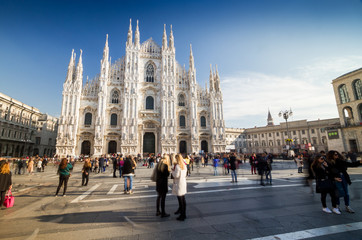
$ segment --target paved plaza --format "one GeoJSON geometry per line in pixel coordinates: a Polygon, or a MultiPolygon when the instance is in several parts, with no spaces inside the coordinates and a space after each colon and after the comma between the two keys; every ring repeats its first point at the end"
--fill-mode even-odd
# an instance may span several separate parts
{"type": "MultiPolygon", "coordinates": [[[[349,214],[341,207],[342,215],[329,214],[323,213],[319,194],[310,194],[310,188],[306,187],[303,174],[298,174],[294,161],[276,160],[273,166],[273,185],[260,186],[259,176],[251,175],[248,162],[238,169],[238,183],[231,183],[231,176],[223,174],[222,168],[219,168],[219,176],[213,176],[213,170],[211,166],[194,170],[188,179],[187,209],[187,219],[183,222],[177,221],[174,213],[178,205],[176,197],[170,191],[166,199],[166,211],[172,215],[168,218],[155,217],[155,204],[156,198],[155,183],[150,180],[152,170],[138,164],[134,181],[134,195],[123,194],[123,178],[112,178],[111,167],[101,174],[91,174],[88,186],[81,187],[81,163],[77,163],[70,179],[66,196],[54,197],[58,179],[55,166],[49,165],[44,172],[31,175],[13,175],[13,192],[16,198],[14,207],[0,212],[0,239],[171,239],[362,239],[362,201],[360,196],[362,187],[362,168],[349,169],[353,184],[350,186],[351,206],[356,210],[356,214],[349,214]]],[[[330,200],[327,196],[327,204],[330,208],[330,200]]],[[[168,185],[172,188],[171,178],[168,185]]]]}

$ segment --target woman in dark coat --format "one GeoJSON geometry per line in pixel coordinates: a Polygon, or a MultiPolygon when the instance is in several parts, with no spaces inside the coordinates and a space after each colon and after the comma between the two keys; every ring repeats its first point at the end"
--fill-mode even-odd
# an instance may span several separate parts
{"type": "Polygon", "coordinates": [[[332,164],[332,170],[336,179],[336,186],[338,191],[336,192],[340,195],[338,196],[337,197],[337,205],[341,204],[340,203],[339,197],[342,196],[344,197],[345,208],[347,212],[352,213],[356,212],[350,207],[350,201],[348,189],[348,185],[352,185],[349,174],[347,172],[347,168],[350,167],[357,167],[361,165],[362,161],[353,162],[351,163],[346,161],[344,157],[337,151],[332,151],[327,152],[327,160],[329,160],[332,164]]]}
{"type": "Polygon", "coordinates": [[[157,200],[157,204],[156,211],[157,209],[156,216],[162,215],[160,216],[162,217],[169,217],[170,215],[165,212],[165,201],[168,190],[168,178],[170,174],[170,160],[168,155],[164,155],[160,162],[157,165],[157,171],[156,190],[158,194],[157,200]],[[161,213],[160,210],[160,201],[161,203],[161,213]]]}
{"type": "Polygon", "coordinates": [[[10,164],[7,162],[4,162],[0,163],[0,192],[1,198],[0,200],[1,208],[4,209],[3,204],[5,200],[5,198],[6,192],[12,189],[12,182],[10,168],[10,164]]]}
{"type": "Polygon", "coordinates": [[[326,161],[325,157],[321,155],[317,155],[314,160],[312,164],[312,168],[314,175],[316,179],[316,191],[317,193],[321,193],[321,200],[323,208],[322,210],[327,213],[331,213],[333,212],[337,214],[341,214],[338,208],[337,207],[337,200],[333,183],[334,179],[334,176],[332,172],[332,168],[331,166],[332,164],[327,161],[326,161]],[[331,198],[333,208],[332,211],[328,208],[326,204],[326,198],[327,194],[329,194],[331,198]]]}
{"type": "Polygon", "coordinates": [[[89,179],[89,175],[91,171],[91,165],[90,160],[91,159],[87,158],[84,163],[84,165],[82,171],[82,186],[87,186],[89,179]]]}

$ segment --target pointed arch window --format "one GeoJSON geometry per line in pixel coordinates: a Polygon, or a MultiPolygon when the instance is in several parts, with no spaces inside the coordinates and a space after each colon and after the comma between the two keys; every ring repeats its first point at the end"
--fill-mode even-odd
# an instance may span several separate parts
{"type": "Polygon", "coordinates": [[[154,67],[150,62],[146,67],[146,72],[145,81],[148,82],[154,82],[154,67]]]}
{"type": "Polygon", "coordinates": [[[153,110],[154,108],[154,98],[152,96],[148,96],[146,99],[146,110],[153,110]]]}
{"type": "Polygon", "coordinates": [[[347,88],[345,84],[341,84],[343,85],[339,86],[338,90],[339,90],[340,99],[342,104],[345,103],[349,102],[350,100],[348,95],[347,88]]]}
{"type": "Polygon", "coordinates": [[[179,94],[178,99],[178,106],[185,106],[186,105],[185,102],[185,96],[183,94],[179,94]]]}
{"type": "Polygon", "coordinates": [[[206,127],[206,119],[203,115],[202,117],[201,115],[200,122],[201,127],[206,127]]]}
{"type": "Polygon", "coordinates": [[[117,114],[113,113],[112,115],[111,113],[110,125],[113,126],[117,126],[117,114]]]}
{"type": "Polygon", "coordinates": [[[179,120],[179,124],[181,128],[185,128],[186,126],[186,120],[184,115],[180,115],[179,120]]]}
{"type": "Polygon", "coordinates": [[[117,103],[115,104],[119,103],[119,92],[117,90],[113,90],[111,94],[111,103],[117,103]]]}
{"type": "Polygon", "coordinates": [[[362,99],[362,83],[360,79],[358,79],[353,82],[353,87],[355,95],[356,100],[358,100],[362,99]]]}
{"type": "Polygon", "coordinates": [[[92,123],[92,114],[88,112],[88,113],[85,114],[84,126],[85,125],[91,125],[92,123]]]}

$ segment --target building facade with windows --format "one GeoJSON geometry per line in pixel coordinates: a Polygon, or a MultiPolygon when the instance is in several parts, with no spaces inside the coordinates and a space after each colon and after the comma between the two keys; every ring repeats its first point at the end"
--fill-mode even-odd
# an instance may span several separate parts
{"type": "Polygon", "coordinates": [[[333,137],[341,137],[344,144],[344,151],[362,152],[362,68],[361,68],[345,74],[337,78],[332,81],[340,122],[341,128],[339,131],[340,134],[333,137]]]}
{"type": "Polygon", "coordinates": [[[244,129],[230,128],[226,128],[226,135],[227,145],[235,145],[235,151],[241,153],[260,153],[265,152],[279,154],[286,152],[286,140],[288,136],[294,141],[290,144],[290,148],[297,151],[312,150],[317,152],[322,151],[327,151],[330,149],[341,151],[342,143],[341,141],[330,141],[330,132],[340,128],[339,118],[310,121],[304,120],[288,121],[288,129],[285,122],[280,123],[280,125],[274,125],[269,111],[268,116],[268,124],[263,127],[257,127],[244,129]]]}
{"type": "Polygon", "coordinates": [[[37,109],[27,105],[0,92],[0,156],[22,157],[35,155],[44,156],[53,156],[55,153],[55,148],[58,123],[58,119],[54,117],[42,113],[37,109]]]}
{"type": "Polygon", "coordinates": [[[108,35],[106,41],[101,62],[100,74],[90,81],[83,82],[82,51],[76,65],[76,53],[72,52],[67,75],[63,88],[63,100],[57,142],[57,155],[62,156],[77,156],[82,154],[98,156],[103,154],[120,152],[124,154],[151,153],[189,153],[202,151],[209,152],[225,152],[225,139],[223,109],[223,99],[220,87],[220,79],[217,69],[210,69],[209,87],[201,88],[196,81],[196,72],[192,50],[190,45],[189,69],[182,67],[176,60],[172,25],[168,39],[165,27],[163,32],[162,47],[151,38],[140,44],[140,34],[137,20],[137,26],[133,37],[133,31],[131,21],[127,38],[125,56],[112,63],[109,56],[108,35]]]}

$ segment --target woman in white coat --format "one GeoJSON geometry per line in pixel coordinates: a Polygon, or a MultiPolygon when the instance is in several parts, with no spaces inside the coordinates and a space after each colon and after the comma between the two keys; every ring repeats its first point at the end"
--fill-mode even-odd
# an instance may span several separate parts
{"type": "Polygon", "coordinates": [[[178,199],[179,205],[179,207],[175,214],[180,214],[180,216],[176,219],[183,222],[186,218],[186,204],[185,195],[187,192],[187,187],[186,178],[187,170],[183,158],[181,154],[179,154],[175,157],[176,161],[172,169],[173,183],[172,194],[176,195],[178,199]]]}

